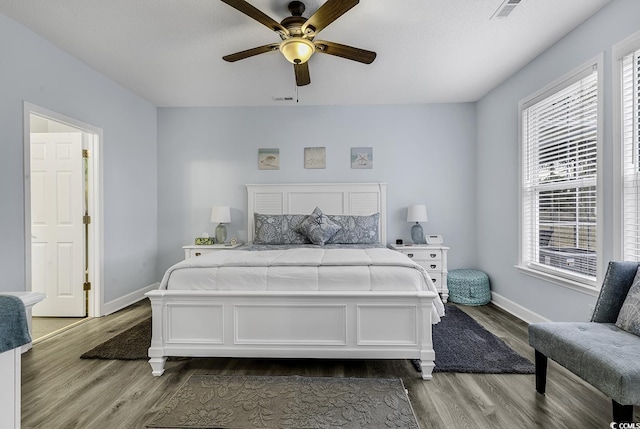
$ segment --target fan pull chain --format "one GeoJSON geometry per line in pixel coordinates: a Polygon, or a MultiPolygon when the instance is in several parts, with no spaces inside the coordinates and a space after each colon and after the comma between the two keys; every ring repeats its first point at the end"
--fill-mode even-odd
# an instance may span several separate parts
{"type": "Polygon", "coordinates": [[[298,87],[296,84],[295,88],[296,96],[296,102],[299,103],[298,91],[298,87]]]}

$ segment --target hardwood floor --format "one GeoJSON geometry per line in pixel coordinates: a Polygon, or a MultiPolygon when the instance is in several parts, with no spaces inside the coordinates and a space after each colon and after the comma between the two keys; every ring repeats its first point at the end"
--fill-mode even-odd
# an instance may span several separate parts
{"type": "Polygon", "coordinates": [[[32,326],[31,333],[34,344],[50,336],[55,335],[61,331],[71,328],[76,324],[82,323],[87,320],[86,318],[64,317],[32,317],[32,326]]]}
{"type": "MultiPolygon", "coordinates": [[[[151,313],[147,300],[109,316],[92,319],[35,345],[22,359],[22,427],[50,429],[67,428],[128,428],[143,428],[187,379],[194,373],[262,375],[294,375],[352,377],[399,377],[403,379],[416,414],[422,428],[608,428],[611,416],[611,402],[602,394],[550,360],[548,371],[547,395],[540,395],[535,392],[533,375],[514,375],[435,373],[432,381],[422,381],[408,360],[270,360],[264,359],[184,358],[167,361],[165,375],[153,377],[147,361],[81,360],[79,356],[96,345],[126,329],[151,313]]],[[[460,307],[517,351],[533,361],[533,350],[528,346],[526,324],[493,305],[478,307],[460,307]]],[[[636,410],[635,420],[640,421],[636,410]]]]}

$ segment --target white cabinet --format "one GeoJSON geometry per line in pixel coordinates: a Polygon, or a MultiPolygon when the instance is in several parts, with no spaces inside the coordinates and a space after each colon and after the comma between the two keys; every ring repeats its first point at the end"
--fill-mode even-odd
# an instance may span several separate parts
{"type": "Polygon", "coordinates": [[[438,245],[401,245],[391,244],[389,247],[404,254],[423,267],[427,271],[442,299],[446,303],[448,298],[447,275],[447,254],[449,247],[438,245]]]}
{"type": "Polygon", "coordinates": [[[0,384],[0,427],[10,429],[16,429],[20,428],[21,412],[21,351],[19,347],[0,353],[0,384]]]}
{"type": "MultiPolygon", "coordinates": [[[[30,343],[19,347],[0,353],[0,428],[15,429],[19,429],[21,424],[21,354],[32,347],[30,343]]],[[[0,294],[11,295],[19,297],[25,306],[29,330],[31,333],[31,308],[46,297],[43,293],[35,292],[2,292],[0,294]]]]}
{"type": "Polygon", "coordinates": [[[229,249],[234,249],[242,245],[242,243],[238,243],[234,244],[224,244],[202,245],[189,245],[183,246],[185,254],[185,259],[199,256],[216,251],[220,250],[229,249]]]}

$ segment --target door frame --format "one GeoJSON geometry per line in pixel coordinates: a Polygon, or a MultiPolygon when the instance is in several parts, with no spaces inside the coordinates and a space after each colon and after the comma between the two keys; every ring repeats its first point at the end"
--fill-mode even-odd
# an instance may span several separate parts
{"type": "Polygon", "coordinates": [[[31,114],[71,126],[83,132],[83,148],[88,148],[90,152],[88,180],[89,202],[89,212],[91,219],[89,226],[89,253],[88,257],[89,265],[89,277],[92,287],[89,293],[89,301],[87,312],[89,317],[101,317],[104,300],[104,292],[102,287],[104,278],[103,269],[103,245],[104,235],[102,217],[103,219],[103,186],[101,162],[103,134],[102,129],[25,101],[23,105],[23,136],[24,158],[24,184],[25,256],[25,276],[26,290],[30,291],[32,287],[31,211],[31,181],[30,177],[31,167],[30,139],[31,129],[31,114]]]}

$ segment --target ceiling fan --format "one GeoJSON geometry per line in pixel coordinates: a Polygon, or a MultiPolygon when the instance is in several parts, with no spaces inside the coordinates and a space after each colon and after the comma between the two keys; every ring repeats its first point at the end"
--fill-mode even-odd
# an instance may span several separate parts
{"type": "Polygon", "coordinates": [[[233,62],[260,54],[279,50],[287,60],[293,63],[297,87],[310,84],[310,77],[308,63],[309,58],[316,52],[332,55],[367,64],[373,63],[377,53],[333,42],[313,40],[319,32],[359,3],[359,0],[328,0],[308,19],[302,16],[305,10],[305,5],[300,1],[291,1],[288,6],[291,16],[284,19],[279,23],[262,12],[246,1],[242,0],[221,0],[225,3],[266,26],[277,33],[282,40],[278,43],[274,43],[261,46],[224,56],[224,61],[233,62]]]}

